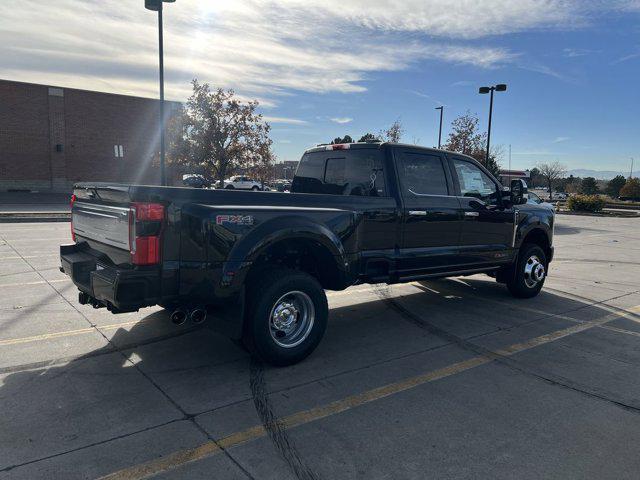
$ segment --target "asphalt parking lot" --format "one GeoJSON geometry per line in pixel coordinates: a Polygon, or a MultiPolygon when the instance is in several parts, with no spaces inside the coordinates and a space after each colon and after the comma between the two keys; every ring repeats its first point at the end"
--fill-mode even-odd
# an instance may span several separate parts
{"type": "Polygon", "coordinates": [[[205,329],[172,326],[165,311],[155,308],[118,316],[77,304],[76,288],[58,270],[57,246],[70,240],[67,223],[0,224],[0,479],[64,478],[293,479],[553,478],[638,479],[640,467],[640,219],[559,216],[556,231],[556,257],[543,293],[535,299],[517,300],[488,276],[478,276],[391,286],[356,286],[344,292],[328,293],[331,308],[328,332],[317,351],[299,366],[277,369],[256,363],[230,341],[205,329]]]}

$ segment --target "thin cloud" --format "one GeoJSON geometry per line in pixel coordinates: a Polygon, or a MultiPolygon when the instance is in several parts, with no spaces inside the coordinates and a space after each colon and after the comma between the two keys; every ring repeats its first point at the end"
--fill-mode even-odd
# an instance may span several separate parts
{"type": "Polygon", "coordinates": [[[353,118],[349,117],[334,117],[329,119],[335,123],[341,124],[345,124],[349,123],[353,121],[353,118]]]}
{"type": "Polygon", "coordinates": [[[302,125],[306,125],[308,122],[304,120],[294,118],[274,116],[263,116],[263,121],[270,123],[279,124],[302,125]]]}
{"type": "Polygon", "coordinates": [[[529,71],[549,76],[563,81],[572,83],[574,80],[567,76],[557,71],[546,65],[534,62],[530,62],[528,63],[522,63],[517,66],[520,68],[529,71]]]}
{"type": "Polygon", "coordinates": [[[473,82],[469,80],[461,80],[459,81],[454,82],[450,85],[453,87],[465,87],[474,85],[474,82],[473,82]]]}
{"type": "Polygon", "coordinates": [[[621,63],[640,57],[640,52],[636,52],[619,58],[610,63],[612,64],[610,65],[615,65],[621,63]]]}
{"type": "Polygon", "coordinates": [[[428,99],[432,100],[432,98],[430,95],[414,90],[408,90],[408,92],[419,97],[428,99]]]}
{"type": "Polygon", "coordinates": [[[600,53],[600,51],[596,50],[577,48],[563,48],[562,55],[567,58],[574,58],[588,56],[596,53],[600,53]]]}
{"type": "Polygon", "coordinates": [[[553,141],[553,143],[560,143],[565,142],[571,139],[569,138],[571,137],[561,136],[557,136],[553,141]]]}
{"type": "Polygon", "coordinates": [[[438,105],[442,105],[446,106],[445,103],[438,100],[425,93],[414,90],[408,90],[408,92],[421,98],[424,98],[432,102],[433,104],[438,105]]]}

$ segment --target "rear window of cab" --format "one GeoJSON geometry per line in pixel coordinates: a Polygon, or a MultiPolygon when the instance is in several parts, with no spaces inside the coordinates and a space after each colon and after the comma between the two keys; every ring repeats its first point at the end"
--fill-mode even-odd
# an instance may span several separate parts
{"type": "Polygon", "coordinates": [[[291,191],[297,193],[310,193],[363,196],[387,196],[383,166],[384,153],[378,149],[369,148],[365,149],[335,150],[304,153],[293,181],[291,191]]]}

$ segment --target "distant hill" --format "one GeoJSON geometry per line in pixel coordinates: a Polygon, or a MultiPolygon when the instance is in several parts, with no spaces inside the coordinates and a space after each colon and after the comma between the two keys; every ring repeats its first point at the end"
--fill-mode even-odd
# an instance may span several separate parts
{"type": "Polygon", "coordinates": [[[568,170],[567,175],[572,175],[575,177],[593,177],[596,179],[605,180],[609,180],[613,178],[618,175],[622,175],[626,177],[629,175],[629,171],[602,171],[586,169],[574,169],[572,170],[568,170]]]}

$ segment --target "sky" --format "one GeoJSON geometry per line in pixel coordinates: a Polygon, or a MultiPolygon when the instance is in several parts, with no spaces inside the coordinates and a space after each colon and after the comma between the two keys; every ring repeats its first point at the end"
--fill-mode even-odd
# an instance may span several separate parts
{"type": "MultiPolygon", "coordinates": [[[[492,143],[503,147],[502,167],[508,167],[510,144],[512,168],[531,168],[540,162],[559,161],[569,168],[628,171],[631,156],[640,168],[640,126],[637,113],[640,102],[640,0],[237,0],[178,0],[164,5],[166,98],[181,101],[188,98],[193,77],[214,87],[231,88],[243,99],[258,99],[261,112],[271,125],[275,152],[279,160],[297,160],[306,148],[348,134],[355,138],[367,132],[377,133],[399,118],[405,130],[403,141],[428,146],[437,145],[439,113],[434,108],[444,104],[444,140],[455,117],[469,111],[478,115],[485,130],[490,98],[477,92],[480,86],[507,83],[508,91],[495,94],[492,143]]],[[[0,5],[0,78],[5,79],[151,97],[158,96],[157,16],[144,8],[144,0],[3,0],[0,5]]]]}

